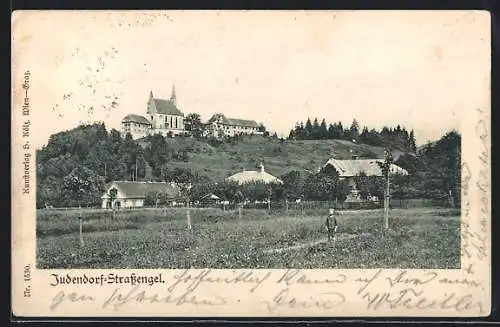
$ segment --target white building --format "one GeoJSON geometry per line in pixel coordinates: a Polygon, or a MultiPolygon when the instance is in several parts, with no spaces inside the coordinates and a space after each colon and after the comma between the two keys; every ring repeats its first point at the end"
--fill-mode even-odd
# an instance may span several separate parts
{"type": "Polygon", "coordinates": [[[128,114],[122,121],[122,134],[125,135],[128,133],[130,133],[133,139],[139,139],[145,137],[151,133],[152,124],[149,120],[142,116],[133,114],[128,114]]]}
{"type": "Polygon", "coordinates": [[[230,176],[226,179],[229,181],[236,182],[241,185],[242,184],[254,182],[262,182],[268,184],[274,183],[277,184],[283,184],[283,181],[276,177],[264,171],[264,165],[261,164],[258,171],[243,171],[230,176]]]}
{"type": "Polygon", "coordinates": [[[221,137],[224,136],[231,136],[243,134],[249,135],[252,134],[261,135],[264,133],[259,130],[259,124],[253,120],[249,120],[232,118],[226,118],[222,113],[218,113],[213,115],[205,126],[205,136],[221,137]]]}
{"type": "Polygon", "coordinates": [[[122,129],[123,135],[130,133],[135,140],[151,134],[161,133],[164,137],[170,134],[173,136],[186,133],[184,121],[184,115],[177,105],[175,89],[173,85],[171,97],[167,100],[154,97],[151,91],[149,97],[147,104],[147,117],[133,114],[127,115],[122,121],[122,129]]]}
{"type": "Polygon", "coordinates": [[[161,194],[165,194],[173,201],[180,195],[180,189],[176,184],[163,182],[143,182],[121,181],[114,181],[109,183],[104,194],[102,196],[102,208],[128,208],[143,207],[146,195],[151,192],[157,192],[161,194]],[[116,197],[112,202],[110,198],[110,192],[112,189],[116,189],[116,197]]]}
{"type": "Polygon", "coordinates": [[[175,86],[173,86],[171,98],[168,100],[155,98],[151,91],[147,107],[148,118],[152,124],[153,133],[160,133],[165,136],[170,132],[174,135],[185,133],[184,115],[177,106],[175,90],[175,86]]]}

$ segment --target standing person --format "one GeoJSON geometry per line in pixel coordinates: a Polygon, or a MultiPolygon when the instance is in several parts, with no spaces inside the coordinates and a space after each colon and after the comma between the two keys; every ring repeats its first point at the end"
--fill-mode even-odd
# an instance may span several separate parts
{"type": "Polygon", "coordinates": [[[329,242],[333,236],[334,241],[335,239],[335,234],[337,231],[338,227],[337,218],[336,220],[335,210],[331,208],[330,210],[329,208],[329,214],[325,222],[326,227],[328,235],[328,240],[329,242]]]}

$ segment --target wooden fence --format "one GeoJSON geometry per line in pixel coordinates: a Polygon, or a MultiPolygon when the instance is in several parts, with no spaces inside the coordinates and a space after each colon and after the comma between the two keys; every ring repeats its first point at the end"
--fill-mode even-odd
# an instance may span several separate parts
{"type": "MultiPolygon", "coordinates": [[[[331,208],[338,210],[360,210],[379,209],[383,208],[383,201],[338,202],[332,201],[314,201],[288,202],[288,206],[285,201],[272,201],[270,205],[266,203],[247,203],[243,205],[243,209],[253,209],[290,210],[296,211],[313,210],[327,210],[331,208]]],[[[420,199],[391,199],[390,204],[390,208],[408,208],[431,207],[450,207],[448,200],[420,199]]],[[[65,211],[78,210],[85,212],[89,211],[94,212],[107,212],[111,209],[103,209],[99,207],[93,208],[88,207],[80,208],[58,208],[42,209],[40,210],[48,211],[52,210],[56,211],[61,210],[65,211]]],[[[226,205],[221,204],[203,205],[192,205],[191,208],[218,208],[226,210],[236,210],[239,205],[235,203],[231,203],[226,205]]],[[[163,206],[153,207],[120,208],[120,212],[143,210],[165,210],[163,206]]],[[[182,208],[180,207],[167,207],[170,208],[182,208]]]]}

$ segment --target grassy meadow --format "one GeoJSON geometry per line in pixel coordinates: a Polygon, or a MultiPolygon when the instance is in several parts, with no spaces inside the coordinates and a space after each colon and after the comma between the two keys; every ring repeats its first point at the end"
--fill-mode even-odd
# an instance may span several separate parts
{"type": "Polygon", "coordinates": [[[187,230],[186,209],[169,208],[165,210],[146,209],[117,212],[117,219],[113,220],[111,212],[102,210],[88,210],[83,212],[83,226],[84,246],[80,248],[78,212],[70,210],[37,210],[37,265],[39,269],[56,268],[305,268],[460,268],[460,216],[458,210],[431,208],[393,209],[390,214],[390,230],[383,231],[383,210],[347,211],[340,212],[338,238],[334,243],[317,242],[326,238],[324,226],[325,210],[267,212],[263,210],[243,209],[241,221],[237,211],[216,209],[190,209],[192,230],[187,230]]]}
{"type": "MultiPolygon", "coordinates": [[[[244,169],[253,169],[258,162],[264,162],[266,171],[278,177],[283,175],[293,170],[315,170],[324,164],[332,156],[339,159],[349,159],[354,155],[371,158],[383,158],[385,148],[341,140],[286,140],[282,142],[276,139],[259,136],[246,136],[236,143],[226,143],[215,147],[193,138],[167,138],[166,140],[170,148],[174,151],[187,150],[189,154],[189,162],[175,161],[169,163],[174,167],[187,168],[205,175],[215,180],[222,180],[230,174],[238,172],[244,169]]],[[[396,157],[400,152],[394,149],[393,153],[396,157]]]]}

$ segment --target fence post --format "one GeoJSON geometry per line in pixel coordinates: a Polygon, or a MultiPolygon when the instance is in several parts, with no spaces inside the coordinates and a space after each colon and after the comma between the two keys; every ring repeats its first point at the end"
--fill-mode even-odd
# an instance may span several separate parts
{"type": "Polygon", "coordinates": [[[80,247],[82,247],[84,246],[83,233],[83,220],[80,211],[79,222],[79,235],[80,243],[80,247]]]}
{"type": "Polygon", "coordinates": [[[191,221],[189,205],[189,200],[188,198],[187,205],[187,211],[186,209],[187,218],[188,230],[192,230],[191,221]]]}

